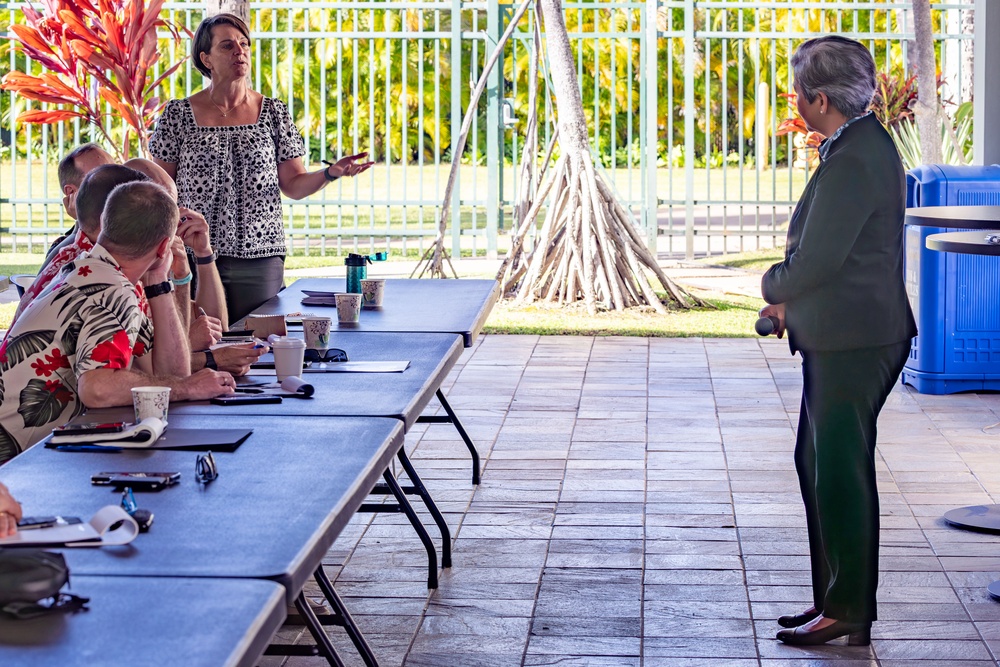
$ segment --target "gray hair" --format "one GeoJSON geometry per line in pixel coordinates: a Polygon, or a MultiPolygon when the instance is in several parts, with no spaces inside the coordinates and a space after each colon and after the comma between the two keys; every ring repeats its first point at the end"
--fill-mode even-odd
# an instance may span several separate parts
{"type": "Polygon", "coordinates": [[[165,239],[175,235],[179,217],[177,204],[161,186],[147,181],[136,181],[119,185],[108,196],[101,219],[101,232],[97,242],[115,254],[119,254],[128,259],[141,258],[152,251],[165,239]]]}
{"type": "Polygon", "coordinates": [[[807,40],[798,48],[791,60],[796,82],[809,103],[813,102],[819,92],[826,94],[831,105],[849,119],[861,115],[868,109],[874,93],[876,69],[874,60],[867,48],[858,41],[834,35],[807,40]]]}

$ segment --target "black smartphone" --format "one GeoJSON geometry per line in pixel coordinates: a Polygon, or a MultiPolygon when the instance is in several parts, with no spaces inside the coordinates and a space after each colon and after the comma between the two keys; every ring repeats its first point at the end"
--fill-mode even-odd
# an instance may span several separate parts
{"type": "Polygon", "coordinates": [[[97,485],[112,486],[116,488],[130,487],[134,490],[158,491],[179,482],[181,476],[180,472],[103,472],[92,475],[91,480],[92,484],[97,485]]]}
{"type": "Polygon", "coordinates": [[[127,425],[125,422],[112,422],[98,423],[73,423],[53,428],[53,433],[57,435],[84,435],[101,434],[118,433],[123,431],[127,425]]]}
{"type": "Polygon", "coordinates": [[[235,395],[215,397],[210,399],[210,403],[223,406],[232,405],[261,404],[281,404],[282,398],[278,396],[251,394],[237,394],[235,395]]]}
{"type": "Polygon", "coordinates": [[[42,516],[40,517],[24,517],[18,522],[17,527],[20,530],[25,530],[45,528],[53,526],[57,523],[57,517],[53,516],[42,516]]]}

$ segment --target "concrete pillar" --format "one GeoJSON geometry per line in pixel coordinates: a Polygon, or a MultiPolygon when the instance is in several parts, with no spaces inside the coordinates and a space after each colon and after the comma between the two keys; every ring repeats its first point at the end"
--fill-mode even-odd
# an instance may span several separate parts
{"type": "Polygon", "coordinates": [[[975,10],[974,119],[974,163],[978,165],[987,165],[1000,163],[1000,77],[996,76],[1000,69],[1000,3],[996,0],[976,0],[975,10]]]}

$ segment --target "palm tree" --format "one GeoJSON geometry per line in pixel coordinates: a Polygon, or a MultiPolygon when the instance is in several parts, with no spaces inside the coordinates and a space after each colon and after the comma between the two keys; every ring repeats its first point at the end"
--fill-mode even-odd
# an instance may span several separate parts
{"type": "Polygon", "coordinates": [[[937,75],[933,36],[930,0],[913,0],[912,10],[915,33],[915,48],[917,55],[917,102],[915,106],[916,123],[919,130],[922,160],[926,164],[938,164],[942,162],[942,151],[940,137],[941,128],[940,109],[937,91],[937,75]]]}

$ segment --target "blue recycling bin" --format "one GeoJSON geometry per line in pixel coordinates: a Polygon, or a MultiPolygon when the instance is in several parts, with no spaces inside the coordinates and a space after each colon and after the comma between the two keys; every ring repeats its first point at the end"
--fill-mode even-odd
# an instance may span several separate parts
{"type": "MultiPolygon", "coordinates": [[[[902,380],[924,394],[948,394],[962,391],[1000,390],[1000,258],[933,251],[926,248],[926,237],[932,234],[962,230],[970,227],[937,226],[927,217],[908,212],[905,231],[905,283],[920,334],[913,339],[909,361],[903,371],[902,380]]],[[[956,206],[1000,206],[1000,165],[978,166],[922,165],[907,173],[907,207],[956,206]]]]}

